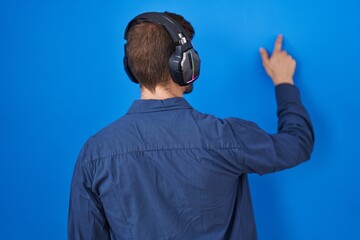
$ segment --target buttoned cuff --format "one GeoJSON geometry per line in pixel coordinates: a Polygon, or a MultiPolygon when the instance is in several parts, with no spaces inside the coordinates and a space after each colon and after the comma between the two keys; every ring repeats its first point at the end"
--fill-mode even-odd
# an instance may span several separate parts
{"type": "Polygon", "coordinates": [[[277,104],[280,105],[283,103],[290,102],[301,102],[300,98],[300,94],[298,88],[294,85],[286,83],[282,84],[280,84],[275,86],[275,91],[277,104]]]}

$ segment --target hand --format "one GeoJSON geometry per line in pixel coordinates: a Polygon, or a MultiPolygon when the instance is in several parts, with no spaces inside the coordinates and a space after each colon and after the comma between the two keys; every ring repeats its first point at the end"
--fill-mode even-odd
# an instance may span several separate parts
{"type": "Polygon", "coordinates": [[[273,53],[270,58],[267,52],[264,48],[260,48],[260,54],[262,59],[263,65],[267,73],[272,80],[275,86],[276,85],[283,83],[295,84],[293,82],[293,77],[295,70],[296,62],[286,51],[282,50],[283,37],[280,33],[277,38],[275,44],[273,53]]]}

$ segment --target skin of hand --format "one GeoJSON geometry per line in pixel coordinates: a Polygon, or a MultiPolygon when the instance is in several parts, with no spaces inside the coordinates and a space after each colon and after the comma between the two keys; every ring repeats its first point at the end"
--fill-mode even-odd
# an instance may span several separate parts
{"type": "Polygon", "coordinates": [[[275,86],[283,83],[294,84],[293,80],[293,76],[295,71],[296,66],[296,62],[286,51],[282,50],[283,37],[280,33],[277,37],[272,55],[269,57],[268,53],[264,48],[260,48],[260,53],[263,65],[267,73],[272,80],[275,86]]]}

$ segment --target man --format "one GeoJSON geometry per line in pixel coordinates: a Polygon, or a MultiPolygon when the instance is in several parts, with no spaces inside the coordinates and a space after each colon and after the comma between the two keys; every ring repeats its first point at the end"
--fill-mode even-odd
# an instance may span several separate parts
{"type": "Polygon", "coordinates": [[[276,40],[274,50],[270,58],[265,49],[259,49],[266,72],[274,82],[278,107],[278,133],[273,135],[266,133],[253,123],[235,118],[220,119],[210,115],[199,113],[183,98],[183,94],[190,92],[200,70],[200,59],[191,43],[194,31],[191,25],[183,17],[170,13],[145,13],[133,19],[126,28],[125,64],[126,70],[132,80],[140,84],[141,92],[141,100],[134,101],[127,114],[102,130],[87,141],[80,153],[74,172],[71,190],[68,232],[69,239],[253,239],[257,239],[255,223],[249,190],[247,174],[252,173],[264,174],[292,167],[310,158],[314,140],[313,132],[309,116],[300,101],[299,92],[293,84],[293,76],[295,69],[295,61],[282,48],[283,37],[279,35],[276,40]]]}

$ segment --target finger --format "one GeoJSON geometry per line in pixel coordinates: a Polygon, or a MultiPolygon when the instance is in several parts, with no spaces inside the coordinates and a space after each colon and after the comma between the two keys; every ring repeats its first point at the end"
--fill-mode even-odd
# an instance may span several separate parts
{"type": "Polygon", "coordinates": [[[260,52],[261,58],[264,64],[267,64],[268,60],[269,62],[269,57],[267,52],[264,48],[260,48],[259,50],[260,52]]]}
{"type": "Polygon", "coordinates": [[[281,51],[282,47],[283,40],[283,36],[284,35],[280,34],[276,37],[278,38],[276,39],[274,47],[274,51],[281,51]]]}

